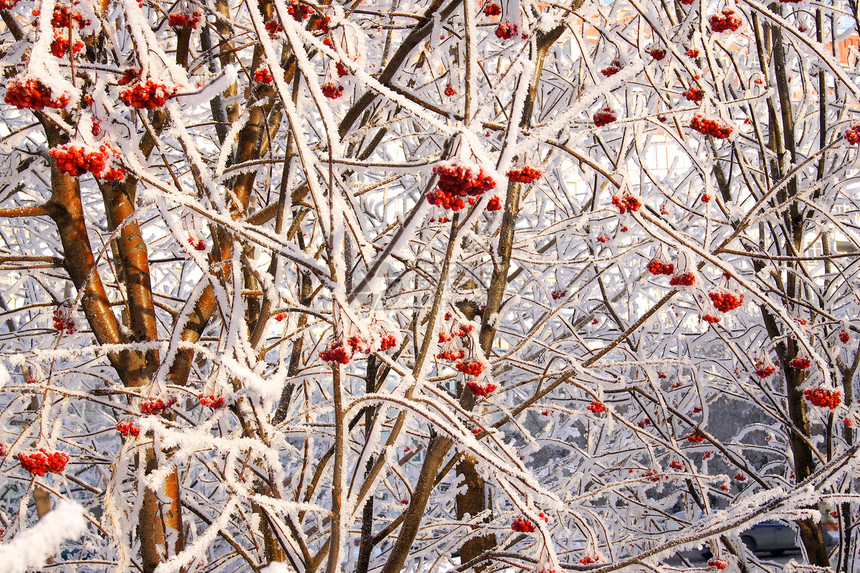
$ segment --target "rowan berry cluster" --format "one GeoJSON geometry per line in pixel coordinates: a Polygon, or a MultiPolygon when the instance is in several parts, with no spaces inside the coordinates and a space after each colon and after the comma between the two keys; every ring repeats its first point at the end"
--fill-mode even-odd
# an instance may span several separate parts
{"type": "Polygon", "coordinates": [[[616,59],[611,62],[611,64],[605,68],[601,69],[601,73],[606,77],[610,77],[615,74],[619,72],[624,66],[620,60],[616,59]]]}
{"type": "MultiPolygon", "coordinates": [[[[324,34],[328,34],[330,32],[329,25],[331,18],[330,16],[324,16],[324,17],[320,15],[316,17],[311,26],[311,30],[316,31],[320,31],[324,34]]],[[[330,43],[327,46],[332,47],[330,43]]],[[[326,38],[329,42],[330,42],[330,39],[326,38]]]]}
{"type": "Polygon", "coordinates": [[[512,25],[507,22],[503,23],[499,24],[495,31],[495,35],[500,39],[506,40],[511,38],[518,34],[518,25],[512,25]]]}
{"type": "Polygon", "coordinates": [[[797,357],[790,361],[789,364],[792,367],[798,369],[808,369],[811,365],[811,360],[807,357],[797,357]]]}
{"type": "Polygon", "coordinates": [[[498,196],[493,196],[488,203],[486,209],[488,211],[497,211],[502,209],[501,201],[498,196]]]}
{"type": "Polygon", "coordinates": [[[703,134],[711,136],[718,139],[727,139],[732,132],[732,128],[724,125],[713,119],[709,119],[697,114],[691,121],[690,126],[693,129],[703,134]]]}
{"type": "Polygon", "coordinates": [[[661,48],[653,48],[647,51],[655,60],[659,61],[664,59],[666,55],[666,50],[661,48]]]}
{"type": "Polygon", "coordinates": [[[199,397],[200,405],[207,406],[213,409],[218,409],[224,406],[225,400],[223,396],[211,394],[207,396],[205,395],[200,395],[199,397]]]}
{"type": "Polygon", "coordinates": [[[60,306],[53,311],[53,325],[56,330],[61,333],[64,331],[68,334],[72,334],[76,331],[76,326],[74,321],[60,306]]]}
{"type": "Polygon", "coordinates": [[[83,28],[89,25],[90,21],[84,17],[81,13],[73,10],[67,5],[63,4],[59,4],[54,7],[52,14],[51,25],[54,28],[68,28],[75,24],[79,28],[83,28]]]}
{"type": "Polygon", "coordinates": [[[648,426],[651,425],[651,420],[647,418],[643,418],[637,422],[637,426],[641,429],[643,429],[648,426]]]}
{"type": "Polygon", "coordinates": [[[450,97],[454,96],[457,92],[455,88],[449,83],[447,83],[443,93],[444,93],[445,96],[450,97]]]}
{"type": "Polygon", "coordinates": [[[678,460],[673,460],[670,464],[670,468],[680,471],[684,469],[683,463],[682,465],[678,460]]]}
{"type": "Polygon", "coordinates": [[[54,158],[59,171],[77,177],[89,172],[93,174],[96,178],[108,181],[121,180],[125,177],[122,170],[117,168],[108,168],[112,157],[117,158],[121,157],[120,152],[108,144],[101,144],[96,152],[81,146],[69,145],[54,147],[48,153],[54,158]]]}
{"type": "Polygon", "coordinates": [[[344,90],[342,86],[333,82],[329,82],[322,86],[322,91],[324,96],[330,99],[336,99],[340,98],[344,94],[344,90]]]}
{"type": "Polygon", "coordinates": [[[739,482],[742,482],[746,481],[747,478],[743,474],[739,472],[735,477],[734,475],[734,479],[739,482]]]}
{"type": "Polygon", "coordinates": [[[20,0],[0,0],[0,9],[6,10],[10,10],[15,7],[20,0]]]}
{"type": "Polygon", "coordinates": [[[827,390],[820,388],[814,389],[806,389],[804,392],[804,398],[813,405],[820,407],[826,407],[830,409],[834,409],[838,407],[841,402],[841,392],[827,390]]]}
{"type": "Polygon", "coordinates": [[[466,206],[463,197],[478,197],[488,190],[496,187],[495,181],[480,168],[469,167],[455,162],[446,162],[434,167],[433,172],[439,176],[436,189],[427,195],[428,200],[431,204],[456,211],[466,206]]]}
{"type": "Polygon", "coordinates": [[[551,294],[553,300],[557,300],[566,296],[567,292],[567,290],[553,290],[551,294]]]}
{"type": "Polygon", "coordinates": [[[692,101],[697,103],[702,101],[705,95],[703,90],[695,86],[691,86],[689,89],[682,93],[682,94],[688,101],[692,101]]]}
{"type": "Polygon", "coordinates": [[[709,195],[706,193],[704,193],[700,198],[703,203],[709,203],[711,199],[710,195],[709,195]]]}
{"type": "Polygon", "coordinates": [[[738,308],[742,305],[744,298],[744,294],[738,295],[725,291],[715,291],[708,294],[715,308],[721,312],[725,313],[738,308]]]}
{"type": "Polygon", "coordinates": [[[697,444],[703,442],[706,438],[702,431],[697,429],[691,434],[687,434],[685,437],[689,442],[697,444]]]}
{"type": "Polygon", "coordinates": [[[695,276],[692,272],[682,273],[683,274],[674,275],[670,280],[670,286],[692,286],[696,281],[695,276]]]}
{"type": "Polygon", "coordinates": [[[206,242],[202,239],[196,239],[192,236],[188,237],[188,241],[191,246],[195,248],[195,250],[202,251],[206,250],[206,242]]]}
{"type": "Polygon", "coordinates": [[[518,532],[525,532],[529,533],[533,532],[537,529],[536,525],[529,520],[525,518],[515,518],[511,526],[511,530],[518,532]]]}
{"type": "Polygon", "coordinates": [[[713,324],[717,323],[721,321],[721,317],[708,314],[704,314],[701,318],[706,322],[713,324]]]}
{"type": "Polygon", "coordinates": [[[5,445],[4,444],[0,444],[0,457],[5,457],[8,453],[8,452],[5,445]]]}
{"type": "Polygon", "coordinates": [[[623,197],[618,197],[617,195],[612,197],[612,204],[619,208],[620,214],[624,214],[628,211],[633,212],[638,211],[642,205],[641,201],[635,197],[630,195],[626,195],[623,197]]]}
{"type": "MultiPolygon", "coordinates": [[[[56,35],[50,46],[50,51],[55,57],[62,58],[69,52],[70,43],[67,37],[63,35],[56,35]]],[[[71,45],[71,50],[74,55],[84,48],[84,43],[79,40],[75,40],[74,44],[71,45]]]]}
{"type": "Polygon", "coordinates": [[[273,77],[269,69],[264,67],[261,67],[255,70],[253,78],[255,82],[265,84],[269,84],[273,82],[273,77]]]}
{"type": "Polygon", "coordinates": [[[397,343],[395,335],[387,335],[382,338],[380,344],[380,351],[385,351],[395,347],[397,343]]]}
{"type": "Polygon", "coordinates": [[[684,54],[691,58],[697,58],[699,55],[699,50],[695,49],[690,49],[684,54]]]}
{"type": "Polygon", "coordinates": [[[615,122],[617,118],[614,113],[611,109],[607,107],[597,112],[593,115],[593,121],[596,127],[601,127],[610,123],[615,122]]]}
{"type": "Polygon", "coordinates": [[[141,429],[130,421],[125,421],[117,424],[116,429],[124,436],[139,436],[141,429]]]}
{"type": "Polygon", "coordinates": [[[352,352],[343,346],[342,342],[334,342],[329,348],[320,352],[319,355],[323,361],[330,362],[336,362],[342,364],[348,364],[352,356],[352,352]]]}
{"type": "Polygon", "coordinates": [[[507,172],[508,179],[513,182],[530,183],[541,177],[542,171],[529,166],[525,166],[519,169],[513,169],[507,172]]]}
{"type": "Polygon", "coordinates": [[[728,565],[726,560],[717,558],[712,558],[708,560],[708,565],[716,569],[722,570],[727,569],[728,565]]]}
{"type": "Polygon", "coordinates": [[[598,414],[607,411],[607,407],[602,402],[594,400],[586,408],[593,413],[598,414]]]}
{"type": "Polygon", "coordinates": [[[271,36],[275,36],[278,33],[284,31],[284,29],[280,22],[275,19],[267,21],[264,25],[265,28],[271,36]]]}
{"type": "Polygon", "coordinates": [[[17,456],[21,464],[22,469],[36,476],[42,476],[48,473],[63,473],[69,460],[69,456],[62,452],[56,452],[48,453],[44,448],[40,448],[38,452],[28,453],[20,452],[17,456]]]}
{"type": "Polygon", "coordinates": [[[444,360],[455,361],[460,360],[465,357],[465,352],[461,350],[445,350],[437,354],[437,359],[444,360]]]}
{"type": "MultiPolygon", "coordinates": [[[[853,419],[849,417],[845,417],[843,421],[843,424],[847,427],[853,427],[854,423],[853,419]]],[[[6,454],[1,454],[4,455],[6,454]]]]}
{"type": "Polygon", "coordinates": [[[652,482],[659,482],[663,477],[663,475],[652,469],[642,474],[641,477],[646,479],[652,482]]]}
{"type": "Polygon", "coordinates": [[[296,0],[291,0],[288,5],[288,12],[295,20],[299,22],[303,21],[316,12],[311,6],[305,4],[301,4],[296,0]]]}
{"type": "Polygon", "coordinates": [[[37,79],[31,78],[17,78],[10,80],[7,86],[7,92],[4,98],[5,103],[12,105],[20,109],[31,109],[40,110],[46,108],[65,108],[71,100],[69,94],[65,93],[55,96],[50,88],[37,79]]]}
{"type": "Polygon", "coordinates": [[[456,367],[457,370],[467,375],[478,376],[486,369],[486,365],[478,360],[471,359],[457,362],[456,367]]]}
{"type": "Polygon", "coordinates": [[[742,20],[738,17],[734,15],[735,13],[733,10],[725,9],[721,13],[710,16],[708,20],[712,30],[717,33],[728,31],[728,30],[735,31],[741,26],[742,20]]]}
{"type": "Polygon", "coordinates": [[[846,130],[845,135],[845,139],[851,144],[860,144],[860,125],[854,125],[846,130]]]}
{"type": "Polygon", "coordinates": [[[610,240],[609,237],[603,236],[601,236],[597,238],[597,241],[600,243],[606,243],[610,240]]]}
{"type": "Polygon", "coordinates": [[[465,384],[471,393],[477,396],[486,397],[488,396],[497,389],[497,385],[490,382],[481,383],[476,380],[470,380],[465,384]]]}
{"type": "Polygon", "coordinates": [[[484,6],[483,13],[487,16],[495,16],[501,14],[501,8],[499,4],[493,2],[489,2],[484,6]]]}
{"type": "Polygon", "coordinates": [[[140,69],[133,68],[129,68],[124,70],[122,75],[116,83],[120,86],[124,86],[129,84],[139,78],[142,72],[140,69]]]}
{"type": "Polygon", "coordinates": [[[755,361],[755,365],[756,369],[755,372],[761,379],[766,378],[770,376],[776,372],[776,368],[769,360],[764,359],[760,358],[755,361]]]}
{"type": "Polygon", "coordinates": [[[178,402],[178,399],[174,396],[165,401],[161,398],[153,399],[143,402],[140,406],[141,413],[147,415],[158,415],[166,411],[178,402]]]}
{"type": "Polygon", "coordinates": [[[119,96],[120,100],[127,105],[139,109],[154,109],[163,106],[171,96],[177,92],[177,87],[168,88],[165,84],[158,83],[151,80],[142,83],[138,82],[130,88],[120,91],[119,96]]]}
{"type": "Polygon", "coordinates": [[[843,344],[848,343],[850,337],[847,331],[843,330],[842,330],[839,335],[839,339],[843,344]]]}
{"type": "Polygon", "coordinates": [[[189,28],[192,30],[196,29],[197,25],[202,20],[202,14],[196,11],[191,13],[183,12],[170,14],[168,17],[168,25],[173,28],[189,28]]]}
{"type": "Polygon", "coordinates": [[[656,259],[653,259],[648,263],[646,267],[648,271],[655,275],[674,275],[674,264],[670,263],[664,263],[656,259]]]}

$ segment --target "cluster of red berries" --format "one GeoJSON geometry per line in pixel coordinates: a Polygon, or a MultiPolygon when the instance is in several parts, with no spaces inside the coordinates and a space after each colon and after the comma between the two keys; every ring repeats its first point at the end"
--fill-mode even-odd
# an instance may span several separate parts
{"type": "Polygon", "coordinates": [[[525,518],[515,518],[511,526],[511,530],[518,532],[525,532],[529,533],[533,532],[537,529],[536,525],[529,520],[525,518]]]}
{"type": "Polygon", "coordinates": [[[288,313],[284,312],[279,312],[281,313],[277,313],[275,317],[278,322],[282,321],[288,317],[288,313]]]}
{"type": "Polygon", "coordinates": [[[69,316],[66,313],[60,306],[53,311],[53,326],[57,331],[62,333],[64,331],[68,334],[73,334],[76,329],[75,321],[69,316]]]}
{"type": "Polygon", "coordinates": [[[124,70],[122,75],[117,82],[118,86],[123,86],[127,85],[131,83],[141,76],[142,70],[134,68],[129,68],[124,70]]]}
{"type": "Polygon", "coordinates": [[[465,384],[471,393],[477,396],[486,397],[488,396],[497,389],[497,385],[491,382],[481,383],[476,380],[470,380],[465,384]]]}
{"type": "MultiPolygon", "coordinates": [[[[324,16],[324,17],[320,15],[315,19],[310,27],[312,31],[319,31],[327,35],[330,31],[329,27],[329,23],[331,20],[331,16],[324,16]]],[[[325,39],[330,41],[326,45],[332,47],[329,37],[325,39]]]]}
{"type": "Polygon", "coordinates": [[[485,191],[495,188],[496,184],[492,178],[484,172],[482,168],[475,169],[455,162],[447,162],[434,167],[433,171],[439,178],[436,189],[427,195],[428,200],[431,204],[456,211],[466,206],[463,197],[476,197],[482,195],[485,191]]]}
{"type": "Polygon", "coordinates": [[[735,31],[741,26],[742,20],[738,17],[734,15],[735,13],[733,10],[725,9],[721,13],[710,16],[708,20],[711,27],[712,31],[719,33],[724,32],[728,30],[735,31]]]}
{"type": "Polygon", "coordinates": [[[0,444],[0,457],[4,457],[6,456],[8,452],[5,445],[4,444],[0,444]]]}
{"type": "Polygon", "coordinates": [[[36,476],[42,476],[48,473],[63,473],[69,460],[69,456],[62,452],[56,452],[48,453],[44,448],[40,448],[38,452],[28,454],[23,452],[18,454],[18,458],[24,470],[36,476]]]}
{"type": "Polygon", "coordinates": [[[52,28],[68,28],[75,24],[79,28],[83,28],[89,25],[90,21],[83,16],[80,12],[74,11],[68,6],[63,4],[59,4],[54,7],[52,15],[51,24],[52,28]]]}
{"type": "Polygon", "coordinates": [[[444,93],[445,96],[450,97],[454,96],[457,92],[455,88],[449,83],[447,83],[443,93],[444,93]]]}
{"type": "Polygon", "coordinates": [[[820,388],[814,389],[806,389],[804,392],[804,398],[812,404],[819,407],[826,407],[830,409],[834,409],[838,407],[841,402],[841,392],[827,390],[820,388]]]}
{"type": "Polygon", "coordinates": [[[580,563],[584,565],[588,565],[597,563],[600,561],[599,558],[591,556],[585,556],[580,559],[580,563]]]}
{"type": "Polygon", "coordinates": [[[708,565],[716,569],[722,570],[727,569],[728,565],[726,560],[717,558],[712,558],[708,560],[708,565]]]}
{"type": "Polygon", "coordinates": [[[670,280],[670,286],[692,286],[696,281],[695,276],[692,272],[688,272],[673,276],[670,280]]]}
{"type": "Polygon", "coordinates": [[[666,54],[666,50],[661,48],[653,48],[647,51],[655,60],[659,61],[665,58],[666,54]]]}
{"type": "Polygon", "coordinates": [[[652,482],[659,482],[664,476],[655,470],[652,469],[644,473],[640,477],[652,482]]]}
{"type": "MultiPolygon", "coordinates": [[[[50,50],[53,55],[58,58],[62,58],[69,53],[70,45],[68,38],[62,35],[56,35],[50,46],[50,50]]],[[[74,55],[84,48],[84,43],[79,40],[75,40],[74,44],[71,45],[71,50],[74,55]]]]}
{"type": "Polygon", "coordinates": [[[685,437],[689,442],[697,444],[703,442],[706,438],[701,430],[697,429],[691,434],[687,434],[685,437]]]}
{"type": "Polygon", "coordinates": [[[553,300],[557,300],[566,296],[567,292],[567,290],[553,290],[551,294],[553,300]]]}
{"type": "Polygon", "coordinates": [[[600,110],[593,115],[593,121],[596,127],[601,127],[610,123],[615,122],[617,118],[611,108],[607,107],[600,110]]]}
{"type": "Polygon", "coordinates": [[[542,171],[529,166],[525,166],[519,169],[513,169],[507,172],[508,179],[513,182],[530,183],[541,177],[542,171]]]}
{"type": "Polygon", "coordinates": [[[117,424],[116,429],[124,436],[139,436],[141,429],[130,421],[125,421],[117,424]]]}
{"type": "Polygon", "coordinates": [[[140,406],[141,413],[147,415],[158,415],[166,411],[177,403],[178,399],[174,396],[165,401],[161,398],[153,399],[143,402],[140,406]]]}
{"type": "Polygon", "coordinates": [[[77,177],[89,172],[97,178],[107,181],[123,180],[124,176],[123,170],[116,168],[108,168],[111,157],[117,158],[121,157],[120,152],[108,144],[101,144],[96,152],[83,147],[74,145],[65,145],[52,148],[49,153],[55,160],[58,171],[77,177]]]}
{"type": "Polygon", "coordinates": [[[10,10],[15,7],[20,0],[0,0],[0,9],[6,10],[10,10]]]}
{"type": "Polygon", "coordinates": [[[839,335],[839,339],[843,344],[848,343],[850,337],[848,332],[844,330],[842,330],[839,335]]]}
{"type": "Polygon", "coordinates": [[[699,50],[695,49],[690,49],[684,54],[691,58],[697,58],[699,55],[699,50]]]}
{"type": "Polygon", "coordinates": [[[457,362],[456,367],[457,370],[467,375],[478,376],[486,369],[486,365],[478,360],[471,359],[457,362]]]}
{"type": "Polygon", "coordinates": [[[846,130],[845,135],[845,139],[851,144],[856,144],[860,143],[860,125],[854,125],[846,130]]]}
{"type": "Polygon", "coordinates": [[[664,263],[656,259],[653,259],[648,263],[646,267],[648,271],[655,275],[674,275],[674,264],[670,263],[664,263]]]}
{"type": "Polygon", "coordinates": [[[601,236],[597,238],[597,240],[598,242],[603,244],[608,242],[610,240],[609,237],[603,236],[601,236]]]}
{"type": "Polygon", "coordinates": [[[709,195],[706,193],[704,193],[700,198],[703,203],[709,203],[711,199],[710,195],[709,195]]]}
{"type": "MultiPolygon", "coordinates": [[[[853,419],[849,417],[845,417],[843,421],[843,424],[847,427],[853,427],[854,423],[853,419]]],[[[4,454],[0,454],[1,455],[6,455],[4,454]]]]}
{"type": "Polygon", "coordinates": [[[721,317],[708,314],[704,314],[701,318],[706,322],[713,324],[717,323],[721,321],[721,317]]]}
{"type": "Polygon", "coordinates": [[[688,101],[692,101],[697,103],[702,101],[705,95],[703,90],[695,86],[691,86],[688,90],[682,93],[682,94],[688,101]]]}
{"type": "Polygon", "coordinates": [[[487,16],[495,16],[501,14],[501,8],[499,4],[493,2],[489,2],[484,6],[483,13],[487,16]]]}
{"type": "Polygon", "coordinates": [[[684,469],[683,463],[682,465],[678,460],[673,460],[670,464],[670,468],[680,471],[684,469]]]}
{"type": "Polygon", "coordinates": [[[698,114],[691,120],[690,127],[693,129],[703,134],[711,136],[718,139],[727,139],[732,132],[732,128],[722,124],[716,120],[706,118],[703,116],[698,114]]]}
{"type": "MultiPolygon", "coordinates": [[[[497,196],[493,196],[488,203],[486,209],[488,211],[498,211],[502,209],[501,199],[497,196]]],[[[441,222],[441,217],[440,220],[441,222]]]]}
{"type": "Polygon", "coordinates": [[[611,64],[605,68],[601,69],[601,73],[606,77],[610,77],[620,71],[624,67],[622,61],[616,59],[611,62],[611,64]]]}
{"type": "Polygon", "coordinates": [[[265,84],[269,84],[273,82],[273,77],[271,73],[267,67],[261,67],[255,70],[253,78],[255,82],[265,84]]]}
{"type": "Polygon", "coordinates": [[[637,422],[637,426],[641,429],[643,429],[648,426],[651,425],[651,420],[648,418],[643,418],[637,422]]]}
{"type": "Polygon", "coordinates": [[[204,395],[200,395],[199,397],[200,405],[207,406],[213,409],[218,409],[224,406],[225,400],[223,396],[212,394],[208,396],[204,395]]]}
{"type": "Polygon", "coordinates": [[[512,25],[507,22],[499,24],[495,31],[495,35],[500,39],[506,40],[511,38],[518,34],[518,29],[517,25],[512,25]]]}
{"type": "Polygon", "coordinates": [[[37,79],[31,78],[15,78],[8,83],[7,92],[4,98],[5,103],[12,105],[20,109],[31,109],[40,110],[46,108],[63,108],[67,106],[70,100],[70,95],[65,92],[55,97],[50,88],[37,79]]]}
{"type": "Polygon", "coordinates": [[[380,344],[380,350],[385,351],[395,347],[396,345],[396,337],[393,335],[387,335],[382,338],[380,344]]]}
{"type": "Polygon", "coordinates": [[[629,195],[619,198],[617,195],[612,197],[612,204],[619,208],[620,214],[624,214],[628,211],[633,212],[638,211],[642,205],[641,201],[636,197],[629,195]]]}
{"type": "Polygon", "coordinates": [[[195,250],[202,251],[206,250],[207,247],[205,241],[202,239],[196,239],[192,236],[188,237],[188,241],[191,246],[195,248],[195,250]]]}
{"type": "Polygon", "coordinates": [[[288,5],[288,12],[296,21],[300,22],[306,19],[311,15],[315,13],[315,10],[310,6],[305,4],[301,4],[296,0],[291,0],[288,5]]]}
{"type": "Polygon", "coordinates": [[[465,352],[461,350],[445,350],[437,354],[437,359],[444,360],[455,361],[460,360],[465,357],[465,352]]]}
{"type": "Polygon", "coordinates": [[[278,20],[274,19],[267,21],[264,25],[265,28],[270,35],[270,36],[274,36],[278,33],[284,31],[283,27],[278,20]]]}
{"type": "Polygon", "coordinates": [[[725,313],[738,308],[742,305],[744,298],[744,294],[738,295],[725,291],[715,291],[708,294],[715,308],[721,312],[725,313]]]}
{"type": "Polygon", "coordinates": [[[586,408],[593,413],[598,414],[607,411],[607,407],[602,402],[594,400],[586,408]]]}
{"type": "Polygon", "coordinates": [[[334,362],[342,364],[348,364],[352,356],[352,351],[345,348],[341,342],[335,342],[327,349],[319,353],[319,355],[323,361],[330,362],[334,362]]]}
{"type": "Polygon", "coordinates": [[[739,482],[744,482],[748,478],[741,473],[739,471],[734,478],[735,480],[739,482]]]}
{"type": "Polygon", "coordinates": [[[189,13],[173,13],[168,16],[168,25],[173,28],[189,28],[193,30],[196,29],[197,25],[202,19],[202,14],[196,11],[189,13]]]}
{"type": "Polygon", "coordinates": [[[758,376],[763,379],[768,377],[775,373],[777,369],[772,363],[763,359],[757,359],[755,363],[756,369],[755,371],[758,376]]]}
{"type": "Polygon", "coordinates": [[[344,90],[342,86],[333,82],[329,82],[322,86],[322,91],[324,96],[330,99],[336,99],[340,98],[344,94],[344,90]]]}
{"type": "Polygon", "coordinates": [[[145,83],[137,83],[130,88],[120,91],[119,96],[120,100],[127,105],[139,109],[154,109],[163,106],[171,96],[177,92],[177,87],[168,88],[165,84],[158,83],[148,79],[145,83]]]}
{"type": "Polygon", "coordinates": [[[789,366],[798,369],[808,369],[811,365],[811,360],[807,357],[797,357],[789,362],[789,366]]]}

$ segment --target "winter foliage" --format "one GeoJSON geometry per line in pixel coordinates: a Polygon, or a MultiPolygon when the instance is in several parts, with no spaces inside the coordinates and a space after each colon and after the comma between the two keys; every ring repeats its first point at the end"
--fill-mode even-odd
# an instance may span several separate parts
{"type": "Polygon", "coordinates": [[[851,2],[573,0],[567,3],[455,0],[320,3],[299,1],[0,0],[4,103],[0,105],[0,528],[0,571],[290,572],[513,571],[780,571],[784,568],[744,545],[741,534],[764,520],[781,520],[797,531],[796,571],[853,571],[859,567],[857,401],[860,289],[858,21],[851,2]]]}

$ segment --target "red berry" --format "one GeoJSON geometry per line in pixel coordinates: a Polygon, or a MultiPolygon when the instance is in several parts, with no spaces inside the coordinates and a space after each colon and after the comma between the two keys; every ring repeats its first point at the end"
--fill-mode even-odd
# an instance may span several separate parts
{"type": "Polygon", "coordinates": [[[607,411],[606,405],[599,401],[596,400],[591,402],[587,408],[590,411],[597,414],[607,411]]]}
{"type": "Polygon", "coordinates": [[[666,50],[659,48],[653,48],[647,51],[655,60],[659,61],[665,58],[666,54],[666,50]]]}
{"type": "Polygon", "coordinates": [[[457,92],[455,88],[449,83],[445,86],[444,93],[445,96],[450,97],[454,96],[457,92]]]}
{"type": "Polygon", "coordinates": [[[165,84],[157,83],[148,79],[145,83],[136,82],[132,87],[120,91],[119,96],[120,100],[127,105],[139,109],[154,109],[163,106],[167,101],[171,97],[178,91],[177,87],[168,88],[165,84]]]}
{"type": "Polygon", "coordinates": [[[695,49],[690,49],[684,54],[691,58],[697,58],[699,55],[699,50],[695,49]]]}
{"type": "Polygon", "coordinates": [[[343,95],[343,87],[338,84],[332,83],[334,82],[329,82],[322,87],[322,91],[324,96],[331,99],[337,99],[343,95]]]}
{"type": "Polygon", "coordinates": [[[512,25],[508,22],[500,23],[494,34],[500,39],[507,40],[518,34],[518,29],[517,25],[512,25]]]}
{"type": "Polygon", "coordinates": [[[845,139],[851,144],[856,144],[860,143],[860,124],[851,127],[846,130],[845,135],[845,139]]]}
{"type": "Polygon", "coordinates": [[[707,438],[704,434],[700,429],[696,429],[692,434],[687,434],[685,437],[689,442],[697,444],[702,442],[707,438]]]}
{"type": "Polygon", "coordinates": [[[739,295],[725,291],[715,291],[708,294],[715,308],[721,312],[725,313],[738,308],[742,305],[744,297],[743,294],[739,295]]]}
{"type": "Polygon", "coordinates": [[[139,436],[141,429],[130,421],[126,421],[124,422],[120,422],[116,427],[117,431],[119,431],[122,435],[127,436],[139,436]]]}
{"type": "MultiPolygon", "coordinates": [[[[721,570],[726,569],[728,565],[726,560],[716,558],[712,558],[708,561],[708,565],[717,569],[721,570]]],[[[727,487],[728,486],[722,486],[727,487]]]]}
{"type": "Polygon", "coordinates": [[[827,390],[820,388],[814,389],[806,389],[804,392],[804,398],[812,404],[819,407],[826,407],[832,410],[838,407],[841,402],[841,392],[827,390]]]}
{"type": "Polygon", "coordinates": [[[491,2],[485,5],[483,12],[486,16],[495,16],[501,14],[501,8],[499,4],[491,2]]]}
{"type": "Polygon", "coordinates": [[[264,84],[269,84],[273,82],[273,77],[269,69],[265,67],[259,67],[254,73],[253,79],[256,82],[264,84]]]}
{"type": "Polygon", "coordinates": [[[682,94],[688,101],[692,101],[697,103],[702,101],[705,95],[703,90],[695,86],[691,86],[688,90],[682,93],[682,94]]]}
{"type": "Polygon", "coordinates": [[[147,415],[158,415],[166,411],[176,404],[178,400],[176,397],[170,397],[167,401],[160,398],[153,399],[143,402],[140,406],[141,413],[147,415]]]}
{"type": "Polygon", "coordinates": [[[811,360],[807,357],[797,357],[790,361],[789,364],[791,367],[799,369],[808,369],[811,365],[811,360]]]}
{"type": "Polygon", "coordinates": [[[223,396],[213,394],[208,396],[204,395],[200,395],[199,398],[201,405],[207,406],[213,409],[218,409],[224,406],[225,400],[223,396]]]}
{"type": "Polygon", "coordinates": [[[734,15],[736,13],[732,10],[726,9],[719,14],[712,15],[708,20],[712,30],[718,33],[724,32],[729,30],[736,31],[741,26],[742,22],[740,18],[734,15]]]}
{"type": "Polygon", "coordinates": [[[623,63],[619,60],[615,58],[608,67],[601,69],[601,73],[606,77],[610,77],[615,74],[619,72],[624,67],[623,63]]]}
{"type": "Polygon", "coordinates": [[[610,123],[617,121],[617,119],[614,113],[610,108],[604,108],[593,115],[593,121],[596,127],[601,127],[610,123]]]}
{"type": "Polygon", "coordinates": [[[511,530],[518,532],[534,532],[537,528],[535,524],[525,518],[516,518],[513,522],[511,526],[511,530]]]}
{"type": "Polygon", "coordinates": [[[708,119],[701,115],[695,115],[689,126],[695,130],[706,135],[709,135],[718,139],[727,139],[732,132],[732,128],[724,125],[713,119],[708,119]]]}
{"type": "Polygon", "coordinates": [[[513,169],[507,172],[508,179],[513,182],[530,183],[541,177],[543,171],[529,166],[525,166],[519,169],[513,169]]]}
{"type": "Polygon", "coordinates": [[[695,276],[692,272],[682,273],[683,274],[674,275],[670,280],[670,286],[692,286],[696,281],[695,276]]]}
{"type": "Polygon", "coordinates": [[[20,109],[31,109],[40,110],[46,108],[63,108],[67,106],[70,100],[70,95],[66,92],[55,96],[51,89],[35,78],[23,78],[19,77],[9,81],[4,99],[5,103],[12,105],[20,109]]]}
{"type": "Polygon", "coordinates": [[[168,20],[168,26],[175,28],[185,28],[196,29],[197,25],[201,20],[202,14],[196,11],[189,13],[174,13],[169,15],[168,20]]]}

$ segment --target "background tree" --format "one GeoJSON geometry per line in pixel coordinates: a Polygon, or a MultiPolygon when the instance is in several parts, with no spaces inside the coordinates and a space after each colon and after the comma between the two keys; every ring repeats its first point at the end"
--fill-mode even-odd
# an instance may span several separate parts
{"type": "Polygon", "coordinates": [[[679,550],[708,544],[711,569],[780,570],[743,547],[738,534],[761,520],[779,518],[797,527],[805,564],[853,572],[857,558],[855,405],[858,335],[856,145],[856,5],[841,3],[590,2],[304,2],[8,0],[2,4],[4,96],[0,214],[5,376],[2,387],[2,514],[12,571],[42,565],[147,571],[326,571],[657,570],[679,550]],[[821,514],[841,534],[835,547],[824,542],[821,514]],[[37,536],[39,552],[16,551],[37,536]]]}

